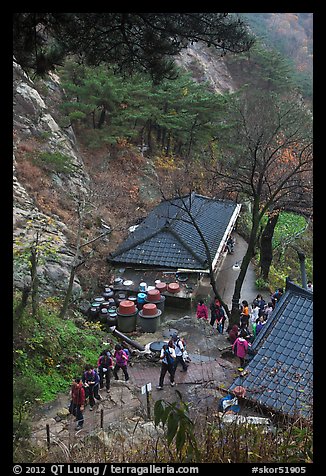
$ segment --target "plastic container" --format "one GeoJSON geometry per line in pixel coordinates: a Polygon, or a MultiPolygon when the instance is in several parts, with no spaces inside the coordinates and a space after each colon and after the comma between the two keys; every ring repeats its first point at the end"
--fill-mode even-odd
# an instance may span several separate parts
{"type": "Polygon", "coordinates": [[[137,298],[137,306],[140,311],[145,303],[145,301],[147,294],[145,293],[138,293],[137,298]]]}
{"type": "Polygon", "coordinates": [[[139,291],[143,293],[147,291],[147,283],[145,282],[141,282],[139,285],[139,291]]]}

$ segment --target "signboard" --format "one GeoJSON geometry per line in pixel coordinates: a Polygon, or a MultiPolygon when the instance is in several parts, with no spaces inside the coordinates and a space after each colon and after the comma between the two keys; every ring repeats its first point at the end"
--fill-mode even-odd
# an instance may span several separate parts
{"type": "Polygon", "coordinates": [[[151,383],[147,383],[147,384],[141,387],[141,393],[142,395],[146,393],[146,388],[148,393],[149,392],[150,392],[152,388],[151,383]]]}

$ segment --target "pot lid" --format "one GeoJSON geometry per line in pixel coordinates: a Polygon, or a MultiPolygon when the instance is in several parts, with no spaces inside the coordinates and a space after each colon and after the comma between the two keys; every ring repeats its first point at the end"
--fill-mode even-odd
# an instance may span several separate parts
{"type": "Polygon", "coordinates": [[[163,346],[163,345],[167,344],[167,341],[155,341],[150,344],[150,350],[153,352],[160,352],[163,346]]]}
{"type": "Polygon", "coordinates": [[[122,283],[126,286],[129,286],[133,284],[133,281],[131,280],[126,280],[122,283]]]}

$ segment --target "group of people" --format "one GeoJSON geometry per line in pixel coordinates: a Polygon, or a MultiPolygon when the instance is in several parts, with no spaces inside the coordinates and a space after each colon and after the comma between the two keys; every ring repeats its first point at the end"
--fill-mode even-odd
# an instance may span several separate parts
{"type": "Polygon", "coordinates": [[[86,365],[83,373],[81,377],[76,377],[73,381],[71,389],[71,400],[69,410],[76,418],[76,430],[83,429],[84,419],[83,412],[87,398],[88,400],[91,412],[94,408],[95,400],[101,400],[102,398],[99,393],[99,389],[104,389],[104,380],[107,392],[110,391],[111,376],[118,380],[118,373],[121,368],[125,378],[125,382],[129,380],[128,368],[128,364],[130,352],[127,347],[123,348],[120,344],[116,344],[113,356],[108,348],[103,350],[98,359],[96,368],[90,364],[86,365]]]}
{"type": "Polygon", "coordinates": [[[250,352],[250,347],[252,343],[261,331],[266,323],[269,317],[275,308],[283,293],[283,288],[279,288],[270,296],[270,300],[266,302],[261,294],[258,294],[249,307],[248,301],[243,300],[241,304],[241,309],[239,325],[233,325],[229,332],[229,339],[232,345],[232,349],[235,355],[239,358],[240,364],[240,370],[244,367],[246,355],[250,352]]]}
{"type": "MultiPolygon", "coordinates": [[[[216,321],[216,327],[219,333],[224,333],[224,327],[226,319],[226,314],[224,309],[220,301],[216,295],[210,305],[210,324],[213,328],[216,321]]],[[[207,305],[205,304],[203,300],[200,300],[197,305],[196,314],[197,319],[203,319],[207,321],[209,320],[209,313],[207,305]]]]}
{"type": "Polygon", "coordinates": [[[171,387],[175,385],[175,373],[178,366],[180,364],[182,368],[181,371],[185,372],[189,368],[186,362],[188,359],[185,342],[179,335],[173,334],[168,343],[163,345],[160,355],[161,365],[161,370],[159,379],[159,383],[156,389],[160,390],[163,388],[164,380],[166,373],[169,373],[170,383],[171,387]]]}

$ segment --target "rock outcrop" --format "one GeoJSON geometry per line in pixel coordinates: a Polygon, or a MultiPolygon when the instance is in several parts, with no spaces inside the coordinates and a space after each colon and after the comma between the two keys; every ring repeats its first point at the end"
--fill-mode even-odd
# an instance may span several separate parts
{"type": "MultiPolygon", "coordinates": [[[[13,103],[14,151],[13,166],[13,232],[16,249],[23,246],[28,250],[28,244],[34,241],[38,229],[42,242],[53,243],[53,253],[41,260],[38,272],[40,279],[40,293],[45,296],[55,294],[65,289],[68,283],[71,264],[74,252],[68,242],[67,235],[67,227],[47,202],[45,194],[40,194],[42,190],[46,191],[48,197],[64,197],[72,203],[74,199],[88,194],[89,179],[77,150],[72,129],[64,131],[58,124],[32,81],[25,73],[18,64],[14,62],[13,73],[14,80],[13,103]],[[63,173],[54,169],[45,171],[32,161],[42,154],[60,154],[60,157],[66,157],[69,164],[69,173],[63,173]],[[29,174],[25,173],[28,168],[29,174]],[[30,182],[35,179],[35,183],[30,182]]],[[[14,287],[21,288],[30,281],[29,271],[25,264],[14,260],[14,287]]],[[[48,82],[58,91],[60,87],[55,76],[48,82]]],[[[80,294],[81,288],[77,278],[74,287],[74,294],[80,294]]]]}

